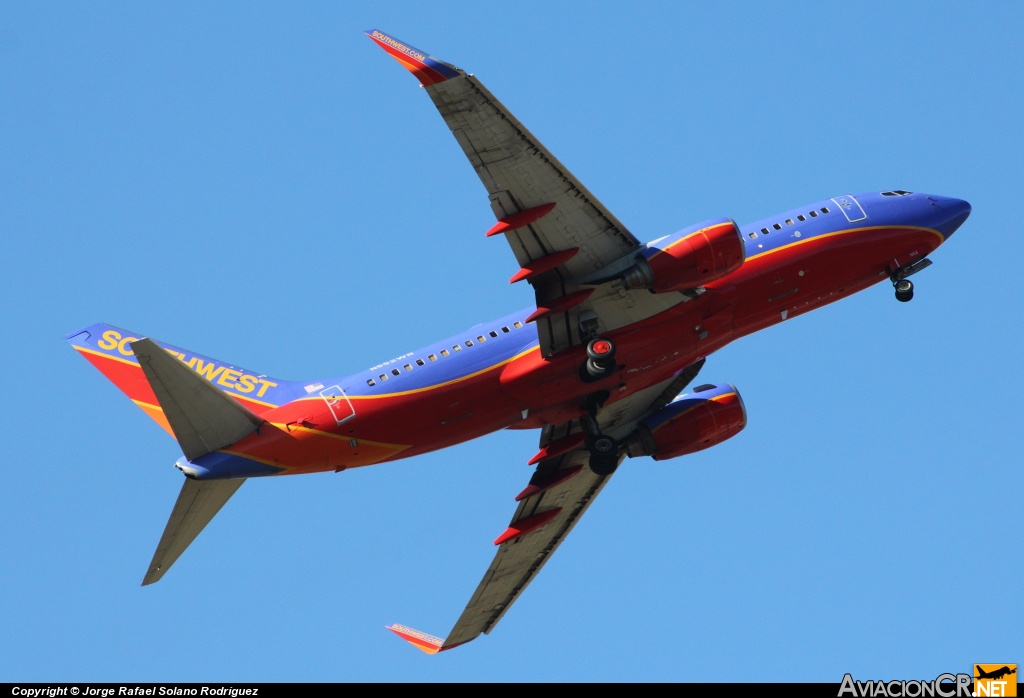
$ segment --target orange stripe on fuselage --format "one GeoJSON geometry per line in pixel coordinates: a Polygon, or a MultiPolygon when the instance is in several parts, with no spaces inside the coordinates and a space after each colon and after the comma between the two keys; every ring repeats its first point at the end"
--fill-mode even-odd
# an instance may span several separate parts
{"type": "MultiPolygon", "coordinates": [[[[82,347],[74,346],[82,355],[88,361],[161,427],[172,436],[175,436],[139,363],[82,347]]],[[[258,414],[277,407],[270,403],[243,397],[224,391],[228,395],[258,414]]]]}
{"type": "MultiPolygon", "coordinates": [[[[461,377],[419,388],[402,391],[369,395],[345,395],[349,400],[354,401],[376,400],[413,395],[451,386],[480,376],[500,368],[515,360],[534,352],[540,352],[539,346],[534,346],[500,362],[461,377]]],[[[304,396],[294,400],[297,402],[323,399],[318,396],[304,396]]]]}
{"type": "Polygon", "coordinates": [[[939,232],[933,229],[916,226],[870,226],[866,227],[847,229],[829,233],[825,233],[795,240],[775,248],[758,252],[745,258],[748,262],[754,259],[763,257],[804,244],[829,238],[844,235],[875,230],[917,230],[934,234],[939,238],[939,245],[945,240],[944,236],[939,232]]]}
{"type": "Polygon", "coordinates": [[[651,259],[658,256],[659,254],[666,253],[676,246],[698,235],[704,235],[709,231],[721,227],[731,227],[732,223],[720,223],[695,231],[681,238],[672,242],[663,248],[658,249],[651,257],[651,259]]]}

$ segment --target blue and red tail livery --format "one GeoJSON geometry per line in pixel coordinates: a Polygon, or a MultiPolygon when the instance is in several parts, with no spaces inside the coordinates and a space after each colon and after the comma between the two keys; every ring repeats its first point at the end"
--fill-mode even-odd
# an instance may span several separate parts
{"type": "Polygon", "coordinates": [[[371,29],[364,33],[420,80],[423,86],[429,86],[462,75],[462,71],[451,65],[443,62],[416,49],[376,29],[371,29]]]}
{"type": "Polygon", "coordinates": [[[480,531],[481,545],[497,545],[496,555],[466,607],[444,639],[397,624],[388,628],[428,654],[448,650],[493,630],[627,458],[671,459],[712,447],[741,433],[749,418],[738,390],[732,384],[708,382],[689,389],[713,353],[727,344],[880,283],[892,283],[897,301],[908,302],[915,292],[910,277],[931,265],[931,256],[969,218],[971,205],[959,199],[898,189],[832,196],[742,225],[720,216],[643,244],[473,76],[375,29],[366,35],[417,76],[483,184],[497,222],[487,236],[509,243],[511,269],[495,270],[495,283],[526,281],[534,289],[534,305],[397,357],[370,361],[370,368],[307,381],[285,381],[105,324],[94,324],[68,336],[71,345],[177,441],[184,483],[143,583],[157,582],[247,478],[345,470],[411,457],[507,428],[537,430],[538,451],[500,460],[533,468],[523,490],[508,493],[513,515],[504,530],[480,531]]]}

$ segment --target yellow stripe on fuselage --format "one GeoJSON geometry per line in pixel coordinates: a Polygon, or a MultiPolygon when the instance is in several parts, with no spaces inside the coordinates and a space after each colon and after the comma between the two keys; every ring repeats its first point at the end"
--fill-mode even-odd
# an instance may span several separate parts
{"type": "Polygon", "coordinates": [[[765,256],[794,246],[835,236],[867,231],[897,228],[903,230],[917,230],[932,233],[939,237],[940,244],[945,241],[944,236],[939,232],[933,229],[915,226],[868,226],[870,227],[857,228],[842,230],[818,235],[792,241],[775,248],[756,253],[746,258],[746,262],[756,258],[765,256]]]}
{"type": "MultiPolygon", "coordinates": [[[[465,381],[501,367],[515,360],[541,349],[538,345],[502,361],[467,375],[436,384],[404,391],[372,395],[345,395],[350,400],[373,400],[411,395],[437,389],[465,381]]],[[[318,396],[304,396],[295,401],[322,399],[318,396]]]]}
{"type": "MultiPolygon", "coordinates": [[[[102,352],[78,346],[73,347],[79,351],[126,364],[141,370],[141,366],[137,362],[115,356],[102,352]]],[[[227,390],[222,391],[235,398],[270,408],[277,408],[279,405],[260,400],[241,394],[227,390]]],[[[168,352],[174,356],[178,356],[172,352],[168,352]]],[[[156,407],[151,405],[149,407],[156,407]]]]}

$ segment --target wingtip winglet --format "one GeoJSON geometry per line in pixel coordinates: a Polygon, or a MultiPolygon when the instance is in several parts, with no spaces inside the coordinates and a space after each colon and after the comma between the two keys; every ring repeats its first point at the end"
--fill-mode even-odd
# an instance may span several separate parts
{"type": "Polygon", "coordinates": [[[443,648],[444,639],[433,636],[396,623],[385,627],[420,650],[428,654],[435,654],[447,648],[443,648]]]}
{"type": "Polygon", "coordinates": [[[427,54],[377,29],[365,30],[366,35],[420,80],[423,87],[439,83],[466,74],[456,67],[427,54]]]}

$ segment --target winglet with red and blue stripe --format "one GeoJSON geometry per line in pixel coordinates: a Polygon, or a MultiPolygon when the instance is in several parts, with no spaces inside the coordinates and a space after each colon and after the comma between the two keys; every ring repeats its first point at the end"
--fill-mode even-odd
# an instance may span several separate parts
{"type": "Polygon", "coordinates": [[[385,627],[393,632],[403,639],[427,654],[435,654],[439,652],[451,649],[465,643],[461,642],[445,646],[445,640],[396,623],[385,627]]]}
{"type": "Polygon", "coordinates": [[[420,80],[422,86],[427,86],[442,82],[449,79],[465,75],[465,73],[456,67],[426,54],[378,30],[374,29],[365,31],[367,36],[374,41],[420,80]]]}

